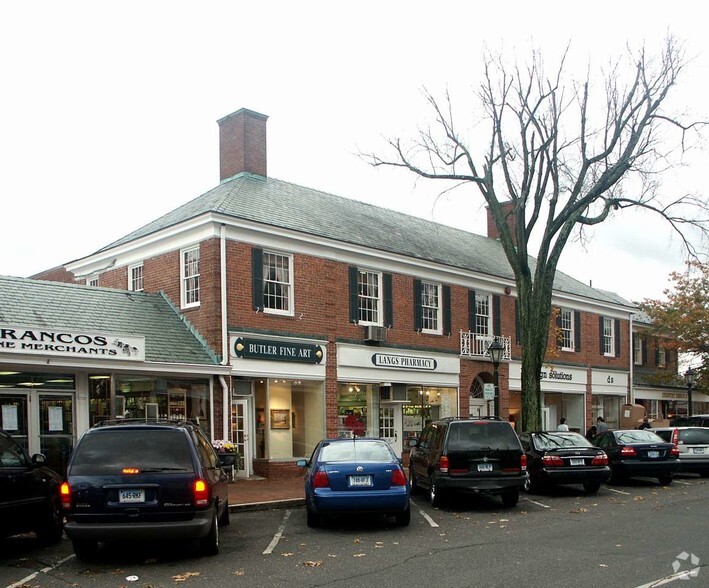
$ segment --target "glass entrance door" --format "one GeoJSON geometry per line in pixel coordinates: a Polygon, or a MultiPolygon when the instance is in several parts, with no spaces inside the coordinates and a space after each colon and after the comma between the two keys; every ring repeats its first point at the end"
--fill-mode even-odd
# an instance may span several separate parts
{"type": "Polygon", "coordinates": [[[65,475],[68,459],[73,447],[73,425],[72,396],[60,394],[38,394],[40,429],[39,427],[40,452],[46,456],[48,466],[62,475],[65,475]]]}
{"type": "Polygon", "coordinates": [[[252,472],[252,457],[249,430],[250,430],[249,407],[250,403],[249,398],[245,397],[232,400],[232,441],[236,446],[241,458],[238,471],[236,473],[236,478],[247,478],[251,476],[252,472]]]}
{"type": "Polygon", "coordinates": [[[403,436],[403,426],[402,405],[398,404],[382,404],[379,411],[380,423],[380,437],[384,438],[391,446],[397,456],[401,458],[403,446],[402,434],[403,436]]]}
{"type": "Polygon", "coordinates": [[[12,436],[23,448],[29,454],[30,448],[29,444],[30,440],[28,405],[28,394],[18,394],[4,395],[0,395],[0,427],[12,436]]]}

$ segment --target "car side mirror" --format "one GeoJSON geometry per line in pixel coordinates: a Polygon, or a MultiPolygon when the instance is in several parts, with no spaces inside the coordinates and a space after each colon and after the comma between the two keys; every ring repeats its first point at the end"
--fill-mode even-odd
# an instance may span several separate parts
{"type": "Polygon", "coordinates": [[[304,467],[308,467],[308,460],[304,459],[299,459],[295,461],[296,465],[296,466],[306,468],[304,467]]]}
{"type": "Polygon", "coordinates": [[[46,462],[46,457],[43,453],[40,453],[32,455],[31,460],[32,464],[37,467],[44,466],[46,462]]]}

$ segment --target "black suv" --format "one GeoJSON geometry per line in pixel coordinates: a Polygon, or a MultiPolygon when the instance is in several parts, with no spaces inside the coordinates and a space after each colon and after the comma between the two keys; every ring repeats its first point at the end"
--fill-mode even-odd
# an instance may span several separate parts
{"type": "Polygon", "coordinates": [[[450,491],[468,491],[500,495],[504,505],[510,507],[516,505],[519,499],[519,492],[526,480],[526,458],[518,437],[510,424],[497,418],[447,418],[429,423],[424,429],[420,438],[411,443],[410,468],[410,481],[412,492],[426,487],[432,506],[439,506],[446,493],[450,491]]]}
{"type": "Polygon", "coordinates": [[[0,429],[0,537],[10,536],[18,533],[35,532],[42,543],[48,544],[57,543],[62,538],[63,518],[58,491],[62,480],[58,473],[44,466],[45,458],[41,453],[33,455],[31,461],[19,444],[6,432],[0,429]]]}
{"type": "Polygon", "coordinates": [[[219,526],[229,525],[228,492],[227,478],[215,450],[197,425],[183,422],[118,420],[103,422],[88,430],[80,439],[69,461],[65,483],[61,486],[61,496],[67,519],[65,529],[79,558],[88,558],[95,554],[99,542],[157,540],[198,540],[202,552],[209,555],[217,554],[219,547],[219,526]]]}

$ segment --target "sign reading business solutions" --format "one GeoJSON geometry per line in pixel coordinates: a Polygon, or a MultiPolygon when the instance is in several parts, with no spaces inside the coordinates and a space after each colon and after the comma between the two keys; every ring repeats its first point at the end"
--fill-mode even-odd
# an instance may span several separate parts
{"type": "Polygon", "coordinates": [[[5,352],[12,353],[47,356],[80,357],[94,357],[104,359],[114,359],[138,361],[145,361],[145,338],[125,335],[112,335],[77,331],[31,328],[0,325],[0,354],[5,352]]]}
{"type": "Polygon", "coordinates": [[[324,356],[322,347],[318,345],[292,342],[237,337],[233,341],[233,352],[236,357],[247,359],[272,360],[319,364],[324,356]]]}

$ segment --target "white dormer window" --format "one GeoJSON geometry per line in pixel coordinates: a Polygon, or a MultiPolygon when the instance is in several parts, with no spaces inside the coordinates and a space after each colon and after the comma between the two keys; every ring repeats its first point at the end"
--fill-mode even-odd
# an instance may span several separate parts
{"type": "Polygon", "coordinates": [[[128,267],[128,290],[133,291],[144,291],[143,272],[143,264],[139,263],[128,267]]]}
{"type": "Polygon", "coordinates": [[[181,250],[181,307],[184,308],[199,306],[200,302],[200,276],[199,269],[200,253],[199,246],[181,250]]]}

